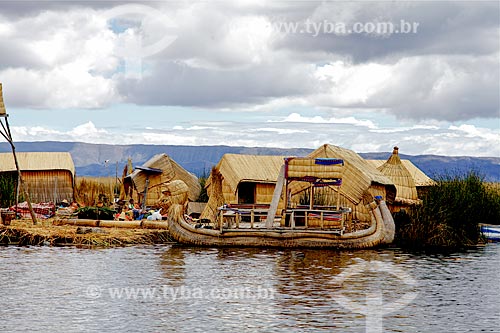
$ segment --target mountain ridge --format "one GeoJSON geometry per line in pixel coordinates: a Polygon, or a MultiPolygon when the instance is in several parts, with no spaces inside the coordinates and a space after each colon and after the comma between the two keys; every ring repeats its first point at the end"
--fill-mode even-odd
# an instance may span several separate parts
{"type": "MultiPolygon", "coordinates": [[[[223,155],[227,153],[242,154],[300,156],[304,156],[315,149],[305,148],[279,148],[257,147],[229,146],[220,145],[212,146],[162,145],[132,144],[134,145],[97,144],[78,142],[43,141],[39,142],[15,142],[16,152],[68,152],[72,155],[77,176],[112,176],[116,174],[121,175],[123,168],[130,156],[134,165],[141,165],[155,155],[161,153],[165,153],[187,170],[199,176],[208,173],[213,165],[217,164],[223,155]]],[[[500,182],[500,157],[445,156],[439,155],[412,155],[400,154],[400,158],[410,160],[425,173],[432,178],[450,174],[463,173],[473,170],[478,172],[487,181],[500,182]]],[[[370,152],[358,154],[366,159],[376,159],[385,160],[390,156],[391,152],[370,152]]],[[[0,152],[11,152],[10,145],[3,141],[0,145],[0,152]]]]}

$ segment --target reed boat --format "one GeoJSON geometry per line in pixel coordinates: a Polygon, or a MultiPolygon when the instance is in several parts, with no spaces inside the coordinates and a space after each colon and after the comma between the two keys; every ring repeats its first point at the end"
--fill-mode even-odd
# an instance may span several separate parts
{"type": "Polygon", "coordinates": [[[481,224],[480,227],[481,232],[485,237],[488,240],[494,242],[500,242],[500,225],[481,224]]]}
{"type": "Polygon", "coordinates": [[[166,185],[171,195],[168,222],[170,236],[178,243],[201,246],[237,246],[291,248],[320,248],[353,249],[370,248],[390,243],[394,240],[395,227],[393,218],[384,200],[379,196],[375,196],[366,206],[371,217],[371,225],[361,230],[346,227],[346,217],[352,213],[350,208],[341,206],[338,199],[335,206],[320,206],[314,204],[314,189],[320,187],[336,187],[339,198],[341,193],[343,160],[330,158],[285,158],[278,177],[270,205],[224,205],[218,208],[218,215],[215,221],[193,221],[188,219],[184,213],[186,202],[187,185],[178,179],[166,185]],[[309,183],[310,199],[309,205],[294,205],[288,198],[289,188],[293,182],[309,183]],[[279,209],[280,204],[283,208],[279,209]]]}

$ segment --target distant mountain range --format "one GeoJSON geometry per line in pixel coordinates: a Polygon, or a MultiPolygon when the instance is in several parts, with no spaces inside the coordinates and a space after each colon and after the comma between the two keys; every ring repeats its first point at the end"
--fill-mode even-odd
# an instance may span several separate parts
{"type": "MultiPolygon", "coordinates": [[[[199,176],[208,173],[213,165],[217,164],[225,153],[267,155],[304,156],[314,150],[302,148],[283,149],[279,148],[216,146],[191,146],[169,145],[115,145],[93,144],[74,142],[59,142],[46,141],[42,142],[15,142],[17,152],[70,152],[74,161],[77,176],[108,176],[121,175],[128,158],[131,158],[133,165],[137,166],[141,165],[156,154],[163,153],[168,155],[187,170],[199,176]]],[[[444,174],[461,174],[471,170],[476,171],[488,181],[500,182],[500,157],[483,157],[420,155],[415,156],[400,154],[401,158],[410,160],[432,179],[444,174]]],[[[386,160],[392,152],[384,153],[358,153],[364,158],[386,160]]],[[[0,152],[11,152],[10,147],[8,143],[0,142],[0,152]]]]}

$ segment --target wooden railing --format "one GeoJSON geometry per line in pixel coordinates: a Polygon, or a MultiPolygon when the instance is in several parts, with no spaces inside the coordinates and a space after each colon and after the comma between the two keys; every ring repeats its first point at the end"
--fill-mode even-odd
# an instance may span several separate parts
{"type": "MultiPolygon", "coordinates": [[[[341,233],[345,230],[344,221],[344,215],[349,212],[349,209],[322,209],[325,208],[336,208],[334,207],[325,207],[310,209],[299,207],[301,208],[288,209],[284,211],[284,216],[282,216],[282,227],[293,229],[311,229],[336,230],[341,233]]],[[[236,205],[232,204],[219,208],[219,219],[218,224],[221,231],[225,228],[230,229],[232,221],[235,225],[235,229],[239,229],[242,222],[249,222],[249,229],[254,229],[256,222],[262,222],[269,212],[269,205],[257,204],[240,204],[236,205]]]]}
{"type": "MultiPolygon", "coordinates": [[[[224,224],[224,218],[228,219],[234,217],[235,221],[236,228],[239,229],[243,217],[249,217],[250,228],[254,228],[255,219],[263,217],[267,217],[269,210],[269,205],[259,204],[239,204],[237,205],[234,204],[230,205],[226,205],[219,209],[219,226],[222,231],[224,224]]],[[[228,227],[230,222],[228,220],[228,227]]]]}

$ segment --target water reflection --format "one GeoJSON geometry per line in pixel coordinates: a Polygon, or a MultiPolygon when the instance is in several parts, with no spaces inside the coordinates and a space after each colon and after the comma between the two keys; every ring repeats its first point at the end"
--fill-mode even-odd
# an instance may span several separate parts
{"type": "Polygon", "coordinates": [[[184,251],[186,250],[178,247],[169,247],[165,252],[161,254],[160,266],[163,272],[164,281],[165,285],[173,287],[179,287],[183,285],[186,276],[185,269],[185,260],[184,251]]]}
{"type": "Polygon", "coordinates": [[[0,278],[2,319],[0,327],[1,332],[22,331],[100,331],[249,332],[365,332],[367,317],[338,302],[343,296],[359,306],[374,301],[366,295],[381,295],[387,313],[387,304],[415,291],[419,295],[404,308],[385,314],[382,322],[384,332],[498,332],[500,291],[497,287],[500,274],[500,245],[493,244],[470,251],[447,255],[416,255],[393,249],[355,251],[204,248],[174,246],[136,247],[98,250],[40,247],[0,247],[0,278]],[[113,296],[109,291],[122,288],[155,291],[151,294],[113,296]],[[230,294],[243,288],[253,291],[260,289],[272,290],[272,294],[230,294]],[[102,294],[96,298],[89,298],[88,287],[98,287],[102,294]],[[416,285],[405,283],[403,273],[415,279],[416,285]],[[346,275],[339,284],[337,277],[346,275]]]}

